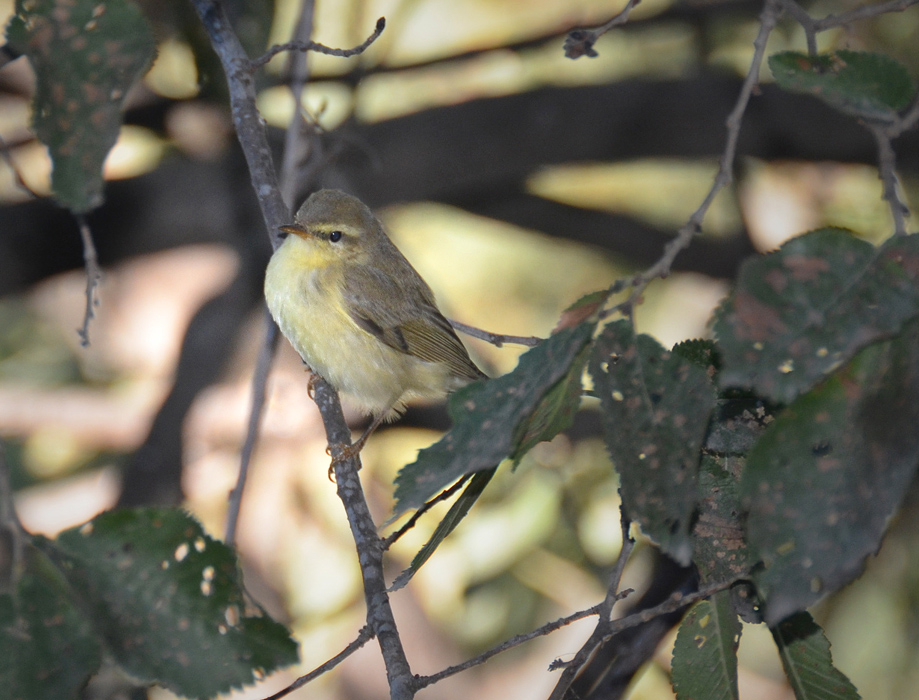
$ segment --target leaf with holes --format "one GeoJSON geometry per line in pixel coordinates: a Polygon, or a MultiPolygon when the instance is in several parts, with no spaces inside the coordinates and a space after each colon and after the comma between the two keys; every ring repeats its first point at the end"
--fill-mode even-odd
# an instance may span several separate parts
{"type": "Polygon", "coordinates": [[[16,0],[16,14],[9,24],[7,34],[10,45],[28,57],[35,71],[37,82],[32,111],[35,133],[48,148],[53,162],[52,185],[55,196],[66,206],[80,214],[101,204],[103,186],[102,167],[106,157],[118,137],[125,98],[129,90],[151,64],[154,54],[154,40],[148,24],[136,6],[126,0],[16,0]]]}
{"type": "Polygon", "coordinates": [[[82,527],[62,532],[55,542],[39,538],[35,541],[67,580],[72,595],[113,658],[129,675],[146,682],[156,682],[181,695],[193,698],[205,698],[250,684],[272,670],[297,662],[297,647],[283,626],[269,618],[244,597],[232,549],[206,535],[200,524],[183,511],[164,509],[139,509],[104,513],[82,527]]]}
{"type": "Polygon", "coordinates": [[[737,663],[736,653],[743,626],[732,608],[729,592],[723,591],[716,594],[709,600],[701,600],[691,608],[680,624],[673,650],[672,683],[677,700],[738,700],[737,663]]]}
{"type": "Polygon", "coordinates": [[[766,622],[773,624],[806,607],[855,578],[862,570],[864,558],[878,550],[889,520],[897,510],[919,463],[919,321],[914,321],[897,338],[865,348],[846,367],[786,408],[763,434],[749,454],[741,480],[741,495],[749,513],[746,524],[748,544],[754,560],[763,560],[764,568],[755,574],[756,585],[766,600],[766,622]]]}
{"type": "Polygon", "coordinates": [[[734,292],[717,314],[714,328],[724,364],[718,379],[722,387],[742,387],[752,389],[758,395],[784,404],[806,392],[868,344],[894,335],[910,320],[919,316],[919,235],[892,238],[877,248],[839,229],[822,229],[791,240],[776,252],[744,262],[734,292]]]}
{"type": "Polygon", "coordinates": [[[624,320],[608,324],[595,342],[589,369],[601,402],[605,441],[620,477],[620,489],[626,514],[632,519],[673,558],[685,566],[691,560],[692,544],[689,531],[692,515],[698,500],[697,479],[700,452],[715,399],[712,385],[706,370],[676,353],[668,352],[648,335],[636,335],[630,323],[624,320]]]}
{"type": "Polygon", "coordinates": [[[772,631],[785,672],[797,700],[860,700],[861,696],[848,678],[833,665],[829,642],[823,631],[808,613],[801,612],[782,622],[772,631]]]}
{"type": "Polygon", "coordinates": [[[898,112],[906,108],[913,98],[916,88],[908,69],[886,54],[841,50],[816,56],[794,52],[782,52],[769,57],[769,66],[777,82],[783,89],[813,95],[842,111],[857,117],[888,122],[895,120],[898,112]]]}

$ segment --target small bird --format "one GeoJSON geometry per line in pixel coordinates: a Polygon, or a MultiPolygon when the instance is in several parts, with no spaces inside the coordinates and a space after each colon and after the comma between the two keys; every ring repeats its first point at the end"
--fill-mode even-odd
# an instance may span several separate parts
{"type": "Polygon", "coordinates": [[[279,227],[285,239],[273,255],[267,267],[264,290],[270,314],[311,371],[320,375],[338,390],[353,396],[374,419],[358,441],[344,450],[345,457],[355,456],[380,423],[397,416],[410,398],[438,398],[472,381],[486,377],[473,362],[450,324],[437,307],[431,289],[391,241],[381,223],[361,200],[338,190],[323,189],[311,195],[296,213],[294,225],[279,227]]]}

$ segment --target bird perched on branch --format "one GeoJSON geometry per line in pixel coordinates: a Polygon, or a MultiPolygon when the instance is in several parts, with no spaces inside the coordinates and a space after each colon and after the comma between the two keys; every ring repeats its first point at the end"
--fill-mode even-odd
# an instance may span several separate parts
{"type": "Polygon", "coordinates": [[[320,190],[307,199],[295,216],[295,224],[280,227],[285,239],[269,261],[265,281],[265,295],[269,310],[281,330],[313,372],[322,376],[334,387],[353,396],[374,419],[359,440],[345,450],[345,456],[355,456],[382,421],[397,416],[411,397],[438,398],[484,375],[473,362],[449,322],[438,309],[431,289],[388,237],[380,221],[359,199],[337,190],[320,190]]]}

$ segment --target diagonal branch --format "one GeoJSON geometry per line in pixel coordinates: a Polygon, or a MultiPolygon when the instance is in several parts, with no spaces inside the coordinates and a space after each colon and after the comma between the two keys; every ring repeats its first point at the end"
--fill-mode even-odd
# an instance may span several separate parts
{"type": "Polygon", "coordinates": [[[759,80],[759,73],[766,49],[767,41],[779,18],[782,0],[768,0],[760,17],[760,29],[754,41],[754,51],[749,68],[734,106],[726,120],[727,133],[725,146],[719,161],[719,170],[709,191],[700,205],[678,231],[676,236],[666,245],[663,255],[650,267],[630,280],[632,291],[627,301],[604,313],[608,315],[617,310],[628,311],[640,298],[642,293],[651,281],[668,276],[677,255],[690,245],[693,239],[701,230],[704,219],[715,198],[733,179],[733,170],[739,137],[744,115],[754,90],[759,80]]]}
{"type": "MultiPolygon", "coordinates": [[[[622,538],[622,546],[608,585],[606,597],[598,606],[599,620],[594,630],[573,659],[564,664],[564,670],[551,695],[550,700],[564,697],[576,674],[607,634],[614,605],[631,590],[619,592],[619,587],[625,566],[634,548],[635,540],[629,535],[630,523],[620,506],[620,522],[622,538]]],[[[549,670],[560,668],[562,664],[553,664],[549,670]]]]}
{"type": "MultiPolygon", "coordinates": [[[[275,247],[279,242],[275,233],[279,227],[289,221],[289,210],[281,196],[277,174],[268,144],[265,125],[257,110],[252,63],[247,57],[220,3],[215,0],[193,0],[194,6],[226,73],[235,128],[249,168],[251,181],[261,209],[267,230],[275,247]]],[[[359,462],[357,458],[340,459],[336,465],[338,492],[345,508],[357,548],[364,586],[368,625],[378,639],[385,664],[392,700],[407,700],[414,696],[414,681],[404,652],[386,591],[382,562],[383,548],[365,499],[358,475],[359,462]]],[[[314,397],[321,413],[330,444],[350,444],[350,433],[343,417],[337,392],[323,380],[314,381],[314,397]]]]}

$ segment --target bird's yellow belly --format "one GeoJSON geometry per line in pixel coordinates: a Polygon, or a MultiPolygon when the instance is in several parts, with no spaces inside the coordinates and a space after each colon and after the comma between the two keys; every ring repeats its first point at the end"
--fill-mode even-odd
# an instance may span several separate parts
{"type": "Polygon", "coordinates": [[[446,364],[426,362],[393,349],[357,325],[348,314],[341,295],[341,280],[335,280],[337,270],[326,268],[307,270],[275,254],[266,272],[265,292],[269,308],[280,328],[310,368],[328,381],[337,389],[353,396],[370,412],[378,414],[394,407],[398,408],[401,401],[412,396],[435,397],[445,393],[451,378],[446,364]]]}

